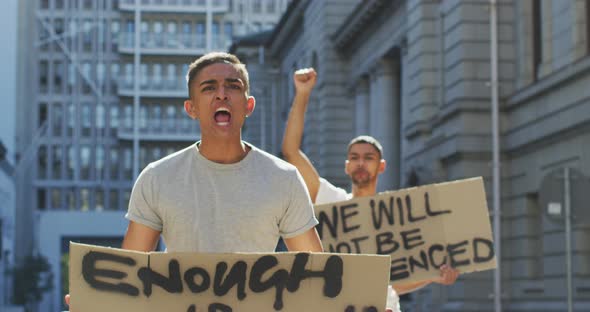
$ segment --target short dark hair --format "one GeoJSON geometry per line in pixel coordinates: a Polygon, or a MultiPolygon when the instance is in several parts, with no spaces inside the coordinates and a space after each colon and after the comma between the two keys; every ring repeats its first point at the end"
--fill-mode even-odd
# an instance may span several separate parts
{"type": "Polygon", "coordinates": [[[245,66],[235,55],[229,53],[221,52],[211,52],[202,56],[190,64],[186,77],[189,99],[191,95],[191,85],[194,79],[199,73],[201,70],[210,65],[218,63],[225,63],[233,65],[241,76],[244,82],[245,88],[246,93],[249,94],[249,76],[245,66]]]}
{"type": "Polygon", "coordinates": [[[349,142],[348,146],[347,151],[350,152],[351,147],[356,144],[362,144],[360,143],[368,144],[372,145],[378,152],[380,157],[383,158],[383,149],[381,144],[374,137],[366,135],[362,135],[354,138],[349,142]]]}

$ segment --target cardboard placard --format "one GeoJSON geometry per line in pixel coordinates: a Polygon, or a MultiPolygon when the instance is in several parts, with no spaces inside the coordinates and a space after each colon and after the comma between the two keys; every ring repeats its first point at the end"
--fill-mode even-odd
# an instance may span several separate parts
{"type": "Polygon", "coordinates": [[[492,269],[496,267],[495,255],[483,181],[481,177],[380,193],[371,197],[363,197],[341,202],[315,206],[315,213],[320,223],[317,228],[326,252],[373,254],[391,254],[390,281],[414,282],[427,280],[439,275],[439,267],[445,262],[463,273],[492,269]]]}
{"type": "Polygon", "coordinates": [[[70,248],[70,277],[71,311],[86,312],[122,311],[213,312],[244,311],[294,311],[383,311],[385,306],[390,257],[382,256],[316,253],[232,253],[222,254],[200,253],[168,253],[154,252],[148,253],[71,243],[70,248]]]}

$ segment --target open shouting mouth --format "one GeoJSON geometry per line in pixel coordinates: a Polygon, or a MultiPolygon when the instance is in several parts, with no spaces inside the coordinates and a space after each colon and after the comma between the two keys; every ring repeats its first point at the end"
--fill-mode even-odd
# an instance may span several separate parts
{"type": "Polygon", "coordinates": [[[231,115],[230,111],[226,108],[221,107],[216,110],[216,111],[214,115],[214,119],[217,125],[222,126],[228,126],[231,120],[231,115]]]}

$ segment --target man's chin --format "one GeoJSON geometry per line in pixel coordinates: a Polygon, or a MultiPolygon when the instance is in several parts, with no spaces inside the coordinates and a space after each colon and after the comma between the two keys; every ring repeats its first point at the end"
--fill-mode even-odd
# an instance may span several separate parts
{"type": "Polygon", "coordinates": [[[359,188],[363,188],[368,186],[370,183],[370,181],[368,180],[354,180],[353,178],[352,183],[352,184],[359,188]]]}

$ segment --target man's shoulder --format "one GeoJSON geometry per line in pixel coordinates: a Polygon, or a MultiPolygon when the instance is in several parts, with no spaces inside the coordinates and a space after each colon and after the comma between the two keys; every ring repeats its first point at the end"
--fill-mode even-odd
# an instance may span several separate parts
{"type": "Polygon", "coordinates": [[[195,148],[194,144],[166,156],[149,164],[146,168],[156,173],[170,172],[170,170],[180,167],[184,167],[193,155],[195,148]]]}
{"type": "Polygon", "coordinates": [[[276,170],[288,173],[296,173],[297,171],[296,167],[284,160],[261,149],[255,147],[251,145],[252,149],[256,154],[259,164],[266,167],[270,170],[276,170]]]}

